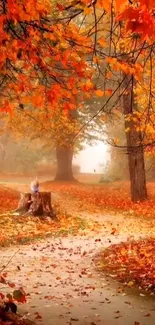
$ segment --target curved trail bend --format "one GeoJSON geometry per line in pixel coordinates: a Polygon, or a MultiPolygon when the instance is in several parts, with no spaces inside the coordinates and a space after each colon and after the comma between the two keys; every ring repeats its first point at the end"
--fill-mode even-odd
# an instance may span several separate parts
{"type": "MultiPolygon", "coordinates": [[[[155,228],[155,221],[146,219],[138,220],[133,217],[128,218],[119,214],[96,215],[95,213],[90,215],[86,212],[80,212],[83,218],[98,220],[102,226],[99,233],[92,232],[84,236],[79,235],[59,238],[52,238],[37,243],[26,246],[19,246],[20,250],[9,265],[7,269],[9,279],[16,283],[23,286],[26,291],[30,294],[27,304],[19,307],[20,312],[26,314],[32,319],[37,319],[38,324],[51,325],[64,325],[68,324],[91,325],[95,325],[99,324],[104,325],[135,325],[135,320],[142,325],[155,325],[155,301],[154,297],[140,296],[140,293],[135,293],[130,290],[125,293],[122,286],[111,279],[108,279],[103,275],[96,273],[93,261],[93,257],[100,249],[121,241],[126,241],[129,236],[133,236],[138,239],[141,236],[149,236],[153,235],[155,228]],[[111,225],[119,230],[116,235],[111,235],[109,230],[111,225]]],[[[1,250],[0,259],[1,265],[5,265],[9,258],[18,248],[14,247],[1,250]]],[[[65,204],[70,213],[70,206],[66,199],[65,204]]],[[[11,186],[17,189],[17,184],[11,186]]],[[[60,197],[60,201],[64,198],[60,197]]]]}

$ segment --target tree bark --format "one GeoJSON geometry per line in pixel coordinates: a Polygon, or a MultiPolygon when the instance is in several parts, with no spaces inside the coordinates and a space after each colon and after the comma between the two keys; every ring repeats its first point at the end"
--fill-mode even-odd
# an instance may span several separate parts
{"type": "Polygon", "coordinates": [[[52,218],[56,218],[56,215],[52,207],[51,202],[51,193],[49,192],[41,192],[37,193],[21,193],[21,197],[18,206],[18,208],[14,211],[20,213],[21,215],[28,216],[28,215],[42,217],[48,216],[52,218]]]}
{"type": "Polygon", "coordinates": [[[57,168],[55,180],[58,181],[73,181],[74,179],[72,168],[73,152],[70,148],[66,147],[64,147],[60,146],[62,147],[57,147],[56,150],[57,168]]]}
{"type": "Polygon", "coordinates": [[[142,201],[147,199],[146,178],[145,171],[144,152],[142,144],[142,136],[141,132],[136,130],[135,123],[137,122],[131,121],[127,121],[126,118],[129,114],[133,114],[134,100],[134,96],[132,82],[130,82],[131,78],[131,76],[126,76],[126,78],[123,85],[126,90],[126,92],[123,96],[123,107],[125,119],[125,124],[127,144],[127,150],[129,167],[130,181],[131,194],[131,198],[133,202],[142,201]]]}
{"type": "Polygon", "coordinates": [[[18,209],[17,207],[16,212],[21,212],[19,213],[24,214],[29,210],[31,203],[31,194],[29,193],[21,193],[20,196],[21,196],[18,204],[18,209]]]}

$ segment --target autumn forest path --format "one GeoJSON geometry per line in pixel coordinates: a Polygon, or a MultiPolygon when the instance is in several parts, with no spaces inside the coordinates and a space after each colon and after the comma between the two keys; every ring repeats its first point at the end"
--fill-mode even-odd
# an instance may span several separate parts
{"type": "MultiPolygon", "coordinates": [[[[30,295],[28,300],[28,304],[20,306],[19,311],[28,315],[29,318],[34,319],[40,324],[53,325],[63,325],[67,324],[92,325],[98,324],[105,325],[134,325],[136,321],[143,325],[154,325],[155,315],[155,302],[154,297],[140,296],[140,294],[131,290],[124,291],[122,286],[111,279],[107,279],[106,276],[99,274],[95,270],[93,259],[100,249],[121,241],[125,241],[130,237],[138,238],[141,236],[151,236],[155,230],[155,220],[138,219],[133,216],[128,217],[124,215],[116,214],[89,213],[81,208],[79,202],[71,200],[60,195],[59,196],[60,203],[70,212],[90,221],[92,219],[98,221],[102,227],[96,231],[89,232],[84,236],[80,235],[57,238],[52,238],[33,244],[26,246],[15,247],[1,250],[0,259],[1,265],[5,265],[11,255],[19,249],[18,253],[14,257],[7,270],[10,281],[11,280],[19,285],[21,284],[30,295]],[[118,231],[113,235],[111,234],[114,227],[118,231]]],[[[17,183],[9,186],[17,189],[17,183]]],[[[20,188],[25,188],[22,184],[20,188]]]]}

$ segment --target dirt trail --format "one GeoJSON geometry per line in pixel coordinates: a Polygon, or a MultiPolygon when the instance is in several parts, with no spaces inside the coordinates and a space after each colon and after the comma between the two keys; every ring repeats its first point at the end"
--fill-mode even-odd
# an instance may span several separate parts
{"type": "MultiPolygon", "coordinates": [[[[113,215],[114,214],[100,215],[95,213],[90,216],[86,211],[80,211],[79,216],[90,219],[93,218],[102,224],[99,234],[93,232],[83,236],[56,238],[52,238],[34,245],[24,246],[19,247],[20,251],[14,257],[7,270],[9,278],[16,283],[23,286],[30,295],[28,304],[19,307],[19,311],[23,313],[28,314],[29,318],[35,319],[38,311],[42,318],[37,320],[38,323],[46,325],[63,325],[67,324],[92,325],[98,324],[105,325],[134,325],[136,321],[143,325],[155,325],[155,301],[154,297],[141,296],[131,290],[125,293],[122,287],[114,281],[98,274],[95,270],[93,260],[94,256],[101,248],[109,246],[110,244],[126,240],[130,236],[137,238],[141,236],[149,236],[154,234],[155,226],[155,221],[142,219],[137,221],[134,217],[128,218],[119,214],[113,215]],[[116,235],[110,235],[111,227],[117,227],[116,235]]],[[[4,265],[15,251],[17,251],[18,247],[14,247],[1,250],[0,259],[0,265],[4,265]]],[[[66,208],[70,209],[69,203],[66,199],[65,204],[66,208]]],[[[79,214],[76,207],[75,213],[79,214]]],[[[15,184],[11,186],[17,188],[15,184]]]]}

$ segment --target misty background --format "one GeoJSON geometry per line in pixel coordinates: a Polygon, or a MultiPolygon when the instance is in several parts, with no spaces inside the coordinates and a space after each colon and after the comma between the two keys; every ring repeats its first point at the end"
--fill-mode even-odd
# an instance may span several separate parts
{"type": "MultiPolygon", "coordinates": [[[[50,179],[54,179],[56,171],[56,163],[55,148],[51,148],[43,143],[40,139],[34,141],[27,138],[16,139],[8,133],[3,132],[0,137],[0,173],[1,177],[7,175],[36,177],[37,176],[41,178],[44,177],[50,179]]],[[[104,141],[97,141],[91,144],[84,144],[83,149],[75,154],[73,160],[73,173],[75,177],[81,181],[88,181],[86,175],[92,175],[91,182],[107,182],[128,180],[128,158],[124,149],[114,147],[108,144],[108,138],[104,141]]],[[[146,156],[146,164],[147,180],[155,180],[155,158],[146,156]]],[[[111,127],[112,132],[109,131],[109,140],[117,134],[122,144],[126,142],[123,127],[122,130],[111,127]]]]}

